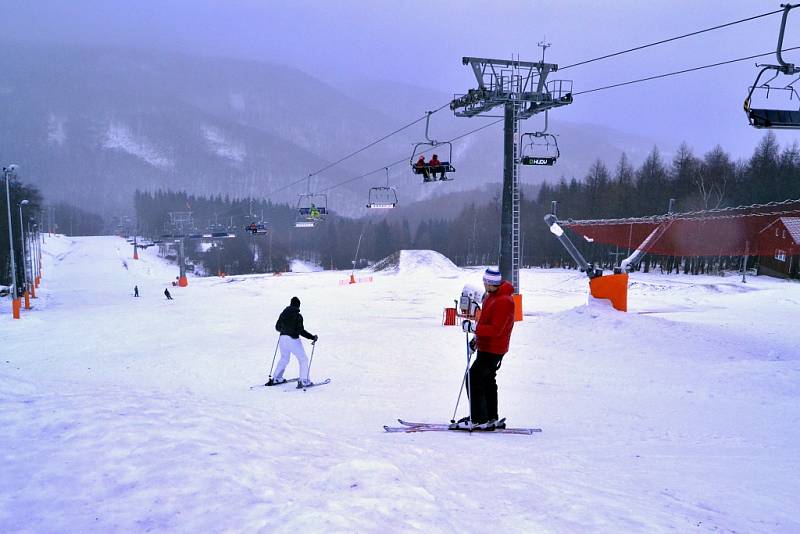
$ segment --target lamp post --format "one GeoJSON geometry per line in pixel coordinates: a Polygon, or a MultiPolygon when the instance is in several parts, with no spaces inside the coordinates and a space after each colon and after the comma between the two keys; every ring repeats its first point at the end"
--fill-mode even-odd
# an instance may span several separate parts
{"type": "Polygon", "coordinates": [[[7,211],[8,222],[9,244],[11,269],[12,305],[12,314],[14,319],[20,319],[20,299],[19,301],[16,279],[16,269],[13,242],[12,220],[11,215],[10,188],[10,178],[16,175],[17,166],[12,164],[2,169],[4,178],[6,182],[6,189],[7,211]]]}
{"type": "Polygon", "coordinates": [[[27,239],[26,244],[28,251],[28,255],[26,265],[29,274],[28,283],[31,298],[36,298],[36,256],[34,237],[35,231],[35,219],[30,216],[26,223],[27,229],[27,239]]]}
{"type": "Polygon", "coordinates": [[[20,234],[22,258],[22,263],[21,267],[23,272],[23,292],[25,305],[25,309],[30,309],[29,292],[27,269],[25,239],[24,232],[25,222],[24,224],[22,205],[29,205],[29,200],[24,199],[18,204],[19,210],[20,234]]]}

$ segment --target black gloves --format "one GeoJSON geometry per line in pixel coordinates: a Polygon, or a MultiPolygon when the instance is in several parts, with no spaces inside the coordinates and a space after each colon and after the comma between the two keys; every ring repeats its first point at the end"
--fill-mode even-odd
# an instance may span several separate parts
{"type": "Polygon", "coordinates": [[[312,341],[312,343],[316,343],[319,337],[318,335],[314,335],[312,341]]]}
{"type": "Polygon", "coordinates": [[[473,337],[470,341],[469,344],[470,350],[473,352],[475,352],[477,348],[477,342],[476,338],[473,337]]]}

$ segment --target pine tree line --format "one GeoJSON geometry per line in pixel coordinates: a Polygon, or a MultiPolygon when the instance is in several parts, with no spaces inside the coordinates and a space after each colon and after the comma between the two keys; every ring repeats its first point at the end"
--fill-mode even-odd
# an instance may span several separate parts
{"type": "MultiPolygon", "coordinates": [[[[154,193],[137,192],[134,201],[140,232],[149,235],[167,233],[170,211],[192,211],[197,229],[209,228],[214,224],[228,227],[238,235],[236,239],[220,241],[207,251],[190,250],[189,257],[204,264],[205,272],[214,273],[220,270],[233,274],[286,270],[290,258],[298,258],[317,263],[327,269],[346,269],[377,261],[401,249],[432,249],[444,254],[460,266],[497,264],[499,259],[500,198],[496,196],[485,203],[466,205],[454,219],[398,220],[341,217],[334,213],[313,229],[294,229],[293,223],[297,214],[292,206],[254,199],[209,198],[192,196],[181,192],[159,191],[154,193]],[[244,231],[245,225],[262,218],[270,223],[271,236],[251,236],[244,231]],[[359,254],[356,259],[356,248],[360,238],[359,254]]],[[[747,161],[734,161],[719,145],[699,158],[685,143],[680,147],[671,162],[666,162],[656,147],[637,169],[624,153],[612,170],[599,158],[582,178],[562,179],[556,184],[543,183],[533,199],[523,196],[521,203],[522,264],[526,266],[551,266],[572,265],[571,260],[543,223],[543,216],[551,210],[551,201],[558,201],[558,217],[575,219],[618,218],[665,213],[672,198],[677,212],[761,203],[800,197],[800,149],[796,143],[781,150],[774,135],[768,131],[747,161]]],[[[644,264],[646,270],[654,260],[665,270],[703,272],[737,265],[738,258],[648,258],[644,264]]],[[[628,253],[609,246],[579,244],[588,260],[609,269],[628,253]]]]}

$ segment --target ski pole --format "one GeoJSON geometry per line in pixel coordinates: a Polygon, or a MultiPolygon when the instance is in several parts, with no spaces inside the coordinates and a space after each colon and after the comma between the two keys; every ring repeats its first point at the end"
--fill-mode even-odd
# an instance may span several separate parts
{"type": "Polygon", "coordinates": [[[453,415],[450,422],[455,424],[455,418],[459,404],[460,404],[460,400],[467,377],[467,372],[465,372],[462,378],[462,381],[460,387],[456,405],[455,406],[453,415]]]}
{"type": "MultiPolygon", "coordinates": [[[[469,368],[471,357],[471,349],[469,343],[469,332],[465,330],[466,342],[467,362],[467,366],[463,377],[458,396],[451,423],[455,423],[455,418],[465,383],[467,384],[467,391],[469,396],[469,388],[470,386],[468,382],[469,378],[469,368]]],[[[471,420],[471,403],[470,405],[470,422],[471,420]]]]}
{"type": "Polygon", "coordinates": [[[469,330],[465,335],[467,342],[467,369],[465,373],[466,375],[466,387],[468,399],[469,413],[470,428],[470,432],[472,431],[472,427],[473,421],[472,417],[471,400],[471,382],[469,374],[469,369],[471,357],[471,351],[469,345],[469,330]]]}
{"type": "Polygon", "coordinates": [[[272,373],[274,365],[274,362],[277,354],[280,338],[280,334],[278,340],[276,343],[276,345],[269,373],[269,380],[273,379],[272,378],[272,373]]]}
{"type": "Polygon", "coordinates": [[[310,374],[311,366],[313,362],[314,353],[316,344],[316,340],[311,343],[312,345],[312,351],[309,362],[308,373],[309,378],[310,374]]]}

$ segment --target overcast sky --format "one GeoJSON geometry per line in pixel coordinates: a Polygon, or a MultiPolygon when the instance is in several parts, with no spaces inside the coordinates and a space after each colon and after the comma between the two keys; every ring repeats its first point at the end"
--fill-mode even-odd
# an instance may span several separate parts
{"type": "MultiPolygon", "coordinates": [[[[539,40],[551,43],[545,59],[562,66],[639,45],[779,9],[779,2],[747,0],[671,0],[657,3],[638,0],[569,1],[443,0],[59,0],[0,0],[0,14],[6,37],[18,41],[77,42],[96,44],[130,45],[196,54],[258,59],[290,65],[341,87],[359,79],[377,78],[410,82],[452,94],[477,86],[471,70],[461,64],[461,56],[510,58],[512,54],[531,61],[540,59],[539,40]]],[[[575,103],[554,113],[553,119],[599,124],[655,139],[663,150],[673,151],[677,142],[685,139],[700,155],[718,143],[737,157],[747,157],[764,133],[748,126],[741,104],[756,74],[755,59],[732,65],[575,97],[575,103]]],[[[610,84],[775,50],[781,15],[773,16],[550,75],[573,80],[575,93],[610,84]]],[[[785,46],[800,45],[800,9],[790,15],[785,46]]],[[[799,138],[795,131],[778,132],[782,145],[799,138]]],[[[800,62],[800,51],[785,54],[785,59],[800,62]]],[[[443,102],[420,103],[421,112],[443,102]]],[[[776,62],[772,56],[759,61],[776,62]]]]}

